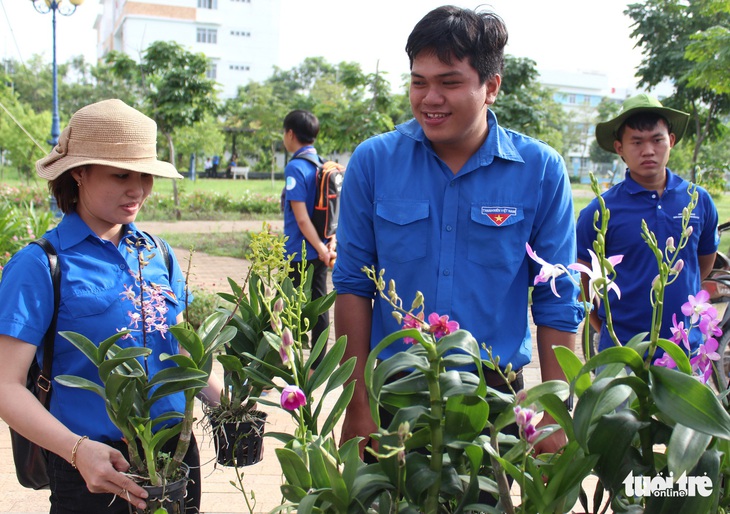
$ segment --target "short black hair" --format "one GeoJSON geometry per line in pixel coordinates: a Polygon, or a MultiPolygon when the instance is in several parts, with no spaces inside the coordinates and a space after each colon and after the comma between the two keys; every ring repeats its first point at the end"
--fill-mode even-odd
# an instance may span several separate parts
{"type": "Polygon", "coordinates": [[[314,142],[319,132],[319,122],[316,116],[309,111],[298,109],[288,113],[283,122],[283,127],[285,131],[292,130],[298,141],[303,144],[310,144],[314,142]]]}
{"type": "Polygon", "coordinates": [[[54,179],[48,182],[48,188],[50,193],[56,200],[58,208],[65,214],[75,210],[79,195],[78,185],[71,172],[74,168],[66,171],[54,179]]]}
{"type": "Polygon", "coordinates": [[[451,58],[462,60],[468,58],[469,63],[477,72],[482,83],[502,72],[504,65],[504,51],[508,38],[508,32],[502,19],[491,11],[476,11],[448,5],[432,10],[418,22],[409,36],[406,46],[406,51],[412,68],[414,60],[423,50],[434,52],[441,62],[451,65],[451,58]]]}
{"type": "Polygon", "coordinates": [[[627,118],[621,125],[616,133],[617,142],[622,140],[624,131],[627,126],[633,130],[644,131],[648,131],[654,129],[660,121],[664,122],[668,129],[668,133],[672,133],[672,128],[668,120],[663,116],[655,112],[647,111],[639,112],[627,118]]]}

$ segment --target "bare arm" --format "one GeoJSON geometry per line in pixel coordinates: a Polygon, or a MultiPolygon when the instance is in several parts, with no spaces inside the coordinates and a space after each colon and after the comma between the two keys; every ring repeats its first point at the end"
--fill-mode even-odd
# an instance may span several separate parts
{"type": "MultiPolygon", "coordinates": [[[[591,326],[596,332],[600,332],[602,323],[597,313],[597,306],[596,304],[597,300],[594,300],[593,310],[591,309],[588,319],[591,326]]],[[[589,277],[585,273],[581,273],[582,294],[581,295],[580,300],[583,301],[583,293],[589,297],[590,297],[589,284],[589,277]]],[[[578,258],[578,263],[590,268],[591,264],[578,258]]]]}
{"type": "Polygon", "coordinates": [[[360,436],[365,438],[360,445],[361,456],[370,434],[378,430],[369,413],[369,402],[366,388],[364,382],[364,373],[365,365],[370,349],[370,340],[372,316],[372,301],[367,298],[349,294],[342,294],[337,297],[335,304],[335,330],[338,338],[343,335],[347,335],[347,345],[343,358],[343,362],[353,356],[357,358],[356,364],[349,382],[356,380],[354,395],[347,408],[341,435],[341,444],[354,437],[360,436]]]}
{"type": "Polygon", "coordinates": [[[702,280],[708,277],[714,266],[716,255],[714,252],[713,254],[703,255],[699,255],[698,259],[700,270],[700,279],[702,280]]]}
{"type": "MultiPolygon", "coordinates": [[[[4,355],[0,362],[0,416],[11,427],[26,438],[71,462],[73,449],[84,434],[75,434],[50,414],[25,386],[27,373],[36,351],[36,347],[23,341],[7,336],[0,336],[0,346],[4,355]]],[[[120,452],[105,444],[86,439],[78,443],[75,463],[91,492],[96,493],[106,492],[118,495],[142,509],[145,505],[143,500],[148,494],[123,473],[130,466],[120,452]]]]}
{"type": "MultiPolygon", "coordinates": [[[[575,334],[561,331],[549,327],[537,326],[537,342],[541,373],[543,382],[551,380],[565,380],[565,376],[557,361],[553,346],[563,346],[573,351],[575,350],[575,334]]],[[[563,431],[559,430],[539,443],[536,447],[537,453],[554,453],[567,444],[567,440],[563,431]]],[[[552,417],[545,413],[537,427],[556,423],[552,417]]]]}
{"type": "Polygon", "coordinates": [[[334,249],[333,241],[326,245],[320,238],[310,219],[305,203],[298,201],[291,201],[292,210],[300,230],[308,242],[317,250],[319,259],[328,265],[337,257],[334,249]]]}

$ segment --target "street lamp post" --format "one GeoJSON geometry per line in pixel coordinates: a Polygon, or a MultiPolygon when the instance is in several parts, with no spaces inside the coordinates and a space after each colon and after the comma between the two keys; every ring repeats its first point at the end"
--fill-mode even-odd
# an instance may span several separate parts
{"type": "Polygon", "coordinates": [[[51,133],[51,138],[47,141],[53,148],[56,144],[60,133],[60,124],[58,104],[58,87],[57,70],[56,47],[56,14],[58,13],[64,16],[69,16],[73,14],[78,6],[82,4],[84,0],[69,0],[70,6],[68,4],[62,5],[63,0],[31,0],[36,11],[42,14],[52,13],[53,59],[52,65],[53,85],[53,103],[51,133]]]}

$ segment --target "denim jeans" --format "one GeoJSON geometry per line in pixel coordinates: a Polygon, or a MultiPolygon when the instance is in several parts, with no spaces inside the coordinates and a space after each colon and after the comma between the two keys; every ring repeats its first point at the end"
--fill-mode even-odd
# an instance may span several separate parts
{"type": "MultiPolygon", "coordinates": [[[[130,511],[130,504],[125,500],[115,495],[107,493],[91,493],[79,471],[75,469],[64,459],[50,452],[48,469],[51,493],[50,497],[51,505],[50,514],[128,514],[135,510],[130,511]]],[[[195,514],[199,512],[201,493],[200,460],[198,447],[193,435],[191,435],[191,444],[183,461],[190,467],[189,481],[187,486],[186,505],[186,514],[195,514]]],[[[109,442],[108,444],[122,452],[127,460],[129,456],[124,442],[109,442]]],[[[163,446],[163,451],[172,453],[178,438],[174,438],[163,446]]]]}

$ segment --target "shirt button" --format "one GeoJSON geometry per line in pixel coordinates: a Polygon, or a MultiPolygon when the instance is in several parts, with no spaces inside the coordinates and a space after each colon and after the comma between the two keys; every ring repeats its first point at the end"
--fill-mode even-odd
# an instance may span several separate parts
{"type": "Polygon", "coordinates": [[[122,270],[124,270],[128,267],[124,264],[120,264],[119,267],[122,270]]]}
{"type": "Polygon", "coordinates": [[[662,206],[660,205],[658,205],[658,209],[662,209],[662,206]]]}
{"type": "Polygon", "coordinates": [[[443,275],[445,276],[449,276],[450,274],[450,270],[446,269],[443,271],[443,275]]]}
{"type": "Polygon", "coordinates": [[[652,194],[652,198],[656,198],[656,194],[652,194]]]}
{"type": "Polygon", "coordinates": [[[447,225],[446,228],[447,231],[450,232],[454,229],[452,227],[451,225],[447,225]]]}

